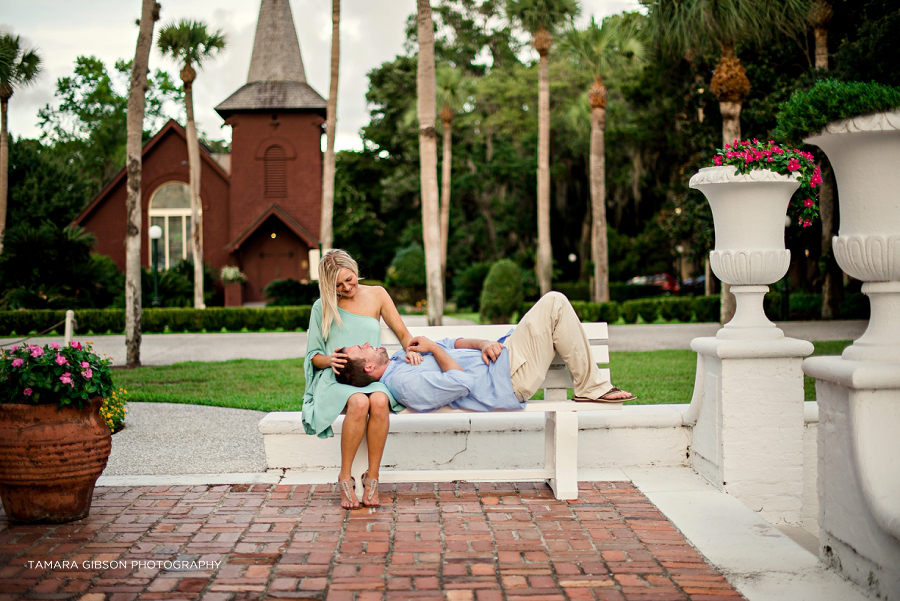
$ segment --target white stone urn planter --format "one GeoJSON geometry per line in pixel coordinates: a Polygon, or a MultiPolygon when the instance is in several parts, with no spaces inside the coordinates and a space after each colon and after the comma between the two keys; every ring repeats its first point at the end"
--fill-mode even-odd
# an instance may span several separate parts
{"type": "Polygon", "coordinates": [[[716,333],[718,339],[762,340],[783,338],[785,334],[766,317],[763,307],[763,298],[768,290],[768,285],[782,278],[790,265],[790,251],[785,248],[784,234],[786,213],[791,197],[800,185],[797,177],[784,175],[765,169],[757,169],[745,174],[737,174],[734,166],[704,167],[690,179],[690,187],[702,191],[712,208],[715,230],[715,247],[710,253],[710,267],[720,280],[731,285],[731,291],[736,297],[735,317],[716,333]]]}
{"type": "Polygon", "coordinates": [[[900,257],[900,187],[896,182],[900,160],[900,109],[832,122],[822,131],[804,141],[824,149],[833,167],[839,193],[840,229],[833,241],[835,257],[844,272],[864,282],[862,290],[870,299],[871,315],[866,332],[838,357],[816,357],[805,360],[802,370],[816,379],[820,419],[818,449],[819,464],[820,554],[823,560],[881,598],[900,598],[900,468],[896,462],[900,454],[900,257]]]}
{"type": "Polygon", "coordinates": [[[833,167],[839,192],[840,225],[839,235],[833,238],[833,249],[838,264],[849,275],[864,282],[862,290],[870,298],[871,316],[866,333],[843,352],[843,357],[852,360],[900,361],[900,186],[897,179],[900,166],[900,109],[890,112],[870,114],[831,123],[823,131],[804,140],[821,148],[827,155],[833,167]]]}

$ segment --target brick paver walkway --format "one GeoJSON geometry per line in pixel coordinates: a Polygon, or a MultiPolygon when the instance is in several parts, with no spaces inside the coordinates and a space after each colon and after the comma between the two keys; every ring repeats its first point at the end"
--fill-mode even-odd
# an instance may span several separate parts
{"type": "Polygon", "coordinates": [[[11,525],[0,512],[0,601],[24,599],[138,600],[163,599],[243,600],[308,598],[329,601],[368,601],[434,598],[447,601],[737,600],[742,598],[639,491],[627,482],[583,483],[579,500],[555,501],[547,485],[526,483],[382,485],[380,509],[341,510],[336,485],[287,486],[259,485],[97,488],[89,518],[65,525],[11,525]]]}

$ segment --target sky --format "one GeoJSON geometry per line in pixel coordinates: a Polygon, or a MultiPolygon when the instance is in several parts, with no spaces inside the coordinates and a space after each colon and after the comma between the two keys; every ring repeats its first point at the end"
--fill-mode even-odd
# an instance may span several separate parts
{"type": "MultiPolygon", "coordinates": [[[[19,35],[27,47],[37,49],[43,60],[42,71],[34,85],[16,90],[9,104],[9,131],[12,136],[30,138],[40,138],[38,111],[54,99],[57,78],[72,75],[76,57],[83,55],[100,57],[111,72],[116,59],[133,59],[138,31],[135,21],[140,17],[141,0],[1,0],[0,5],[0,32],[19,35]]],[[[341,57],[339,81],[336,150],[361,149],[359,130],[369,122],[365,97],[368,86],[367,72],[403,53],[405,21],[415,9],[415,0],[343,0],[341,6],[341,57]]],[[[199,19],[225,34],[228,46],[223,54],[203,66],[194,85],[194,107],[198,128],[210,138],[231,140],[230,130],[213,109],[246,82],[259,7],[259,0],[161,0],[162,10],[157,27],[183,19],[199,19]]],[[[323,97],[327,97],[330,84],[331,0],[290,0],[308,83],[323,97]]],[[[640,8],[637,0],[580,0],[581,13],[577,23],[584,25],[592,16],[598,21],[609,15],[640,8]]],[[[154,46],[150,59],[150,69],[163,68],[178,82],[179,67],[171,58],[163,58],[154,46]]]]}

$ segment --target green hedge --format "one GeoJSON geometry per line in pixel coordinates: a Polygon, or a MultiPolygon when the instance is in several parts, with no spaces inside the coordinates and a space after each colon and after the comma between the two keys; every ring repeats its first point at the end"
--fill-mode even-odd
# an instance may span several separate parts
{"type": "MultiPolygon", "coordinates": [[[[262,330],[273,331],[282,327],[285,331],[304,330],[308,329],[311,310],[311,306],[295,306],[291,307],[245,308],[209,308],[200,310],[181,308],[144,309],[142,315],[142,333],[219,331],[262,330]]],[[[19,310],[15,311],[0,311],[0,336],[23,336],[36,332],[41,332],[65,319],[65,310],[19,310]]],[[[110,333],[117,334],[124,332],[125,324],[124,309],[88,309],[75,311],[77,335],[110,333]]],[[[56,328],[57,335],[64,332],[63,325],[56,328]]]]}

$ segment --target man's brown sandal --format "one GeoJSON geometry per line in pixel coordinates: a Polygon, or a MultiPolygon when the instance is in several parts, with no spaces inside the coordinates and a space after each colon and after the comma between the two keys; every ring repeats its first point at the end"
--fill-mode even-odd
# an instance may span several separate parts
{"type": "Polygon", "coordinates": [[[616,387],[613,387],[606,393],[595,399],[576,396],[572,400],[576,402],[598,402],[617,403],[636,400],[637,398],[634,394],[628,393],[629,396],[621,398],[607,398],[612,394],[619,392],[625,392],[616,387]]]}

